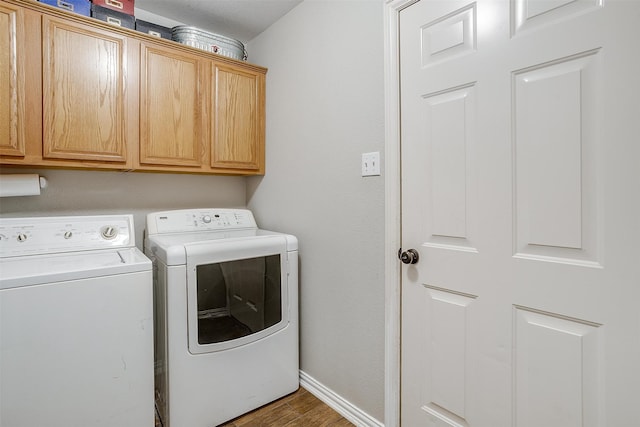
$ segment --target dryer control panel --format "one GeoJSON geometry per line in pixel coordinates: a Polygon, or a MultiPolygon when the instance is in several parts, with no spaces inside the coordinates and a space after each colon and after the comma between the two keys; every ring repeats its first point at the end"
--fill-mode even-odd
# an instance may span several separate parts
{"type": "Polygon", "coordinates": [[[257,229],[257,225],[251,211],[243,209],[191,209],[187,210],[177,210],[152,213],[147,216],[147,235],[175,233],[195,232],[229,230],[248,229],[257,229]]]}

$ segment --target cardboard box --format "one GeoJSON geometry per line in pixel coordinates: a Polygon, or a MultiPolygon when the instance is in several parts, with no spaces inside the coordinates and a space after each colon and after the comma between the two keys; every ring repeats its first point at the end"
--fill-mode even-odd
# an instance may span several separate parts
{"type": "Polygon", "coordinates": [[[89,0],[39,0],[40,2],[63,9],[86,16],[90,16],[91,4],[89,0]]]}
{"type": "Polygon", "coordinates": [[[135,29],[135,16],[127,14],[110,9],[99,6],[94,3],[91,6],[91,16],[95,18],[123,28],[135,29]]]}
{"type": "Polygon", "coordinates": [[[90,0],[94,4],[106,8],[130,15],[134,15],[134,0],[90,0]]]}
{"type": "Polygon", "coordinates": [[[172,40],[172,33],[171,28],[166,27],[155,24],[145,21],[140,20],[136,20],[135,27],[136,30],[156,37],[172,40]]]}

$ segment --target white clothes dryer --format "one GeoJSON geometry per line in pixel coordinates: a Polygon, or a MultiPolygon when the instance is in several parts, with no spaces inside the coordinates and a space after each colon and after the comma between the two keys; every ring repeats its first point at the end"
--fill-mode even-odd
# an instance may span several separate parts
{"type": "Polygon", "coordinates": [[[298,337],[298,245],[295,236],[258,229],[251,211],[236,209],[197,209],[153,213],[148,215],[144,252],[154,263],[156,382],[159,411],[165,427],[208,427],[215,426],[297,390],[299,386],[298,337]]]}
{"type": "Polygon", "coordinates": [[[0,426],[5,427],[152,427],[154,423],[154,393],[152,264],[135,245],[132,215],[19,218],[0,218],[0,426]]]}

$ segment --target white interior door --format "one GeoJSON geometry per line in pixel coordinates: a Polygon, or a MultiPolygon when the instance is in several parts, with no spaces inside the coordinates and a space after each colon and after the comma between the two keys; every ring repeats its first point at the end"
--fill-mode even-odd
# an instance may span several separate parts
{"type": "Polygon", "coordinates": [[[419,262],[403,266],[402,293],[401,419],[403,426],[539,427],[640,426],[640,205],[639,201],[640,167],[640,47],[640,0],[421,0],[400,11],[402,215],[402,250],[416,249],[419,262]]]}

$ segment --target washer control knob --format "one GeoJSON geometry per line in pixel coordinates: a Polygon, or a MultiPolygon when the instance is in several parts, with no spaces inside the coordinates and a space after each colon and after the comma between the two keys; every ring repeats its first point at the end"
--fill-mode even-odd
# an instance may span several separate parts
{"type": "Polygon", "coordinates": [[[73,235],[74,234],[70,231],[66,231],[63,236],[66,240],[70,239],[73,235]]]}
{"type": "Polygon", "coordinates": [[[211,223],[212,219],[211,216],[207,215],[204,215],[202,219],[204,223],[208,224],[211,223]]]}
{"type": "Polygon", "coordinates": [[[27,235],[23,233],[19,233],[17,236],[17,241],[20,242],[24,242],[26,241],[28,237],[27,235]]]}
{"type": "Polygon", "coordinates": [[[118,234],[118,230],[115,228],[111,226],[106,226],[101,229],[101,235],[104,239],[109,240],[114,239],[118,234]]]}

